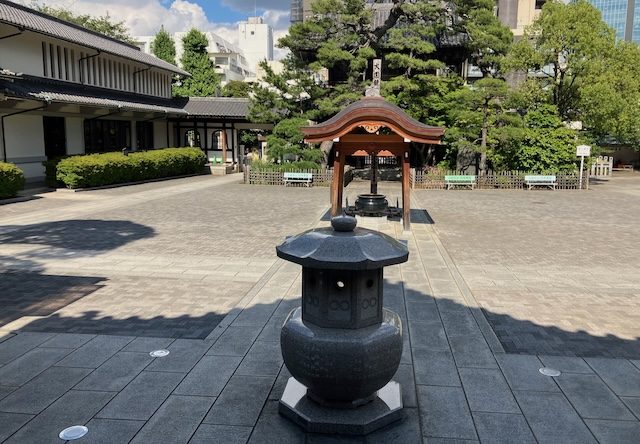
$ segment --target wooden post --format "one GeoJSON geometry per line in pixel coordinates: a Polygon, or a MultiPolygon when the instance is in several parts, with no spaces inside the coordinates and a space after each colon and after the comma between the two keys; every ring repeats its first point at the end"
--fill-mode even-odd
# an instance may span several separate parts
{"type": "Polygon", "coordinates": [[[226,125],[223,125],[223,128],[221,133],[222,139],[222,165],[226,165],[227,159],[227,142],[226,125]]]}
{"type": "Polygon", "coordinates": [[[344,179],[344,172],[346,156],[343,149],[339,153],[339,161],[340,167],[338,173],[338,194],[337,198],[338,206],[338,214],[342,214],[343,210],[343,201],[344,179]]]}
{"type": "Polygon", "coordinates": [[[339,199],[339,186],[340,176],[339,172],[343,167],[340,161],[340,153],[338,148],[335,153],[334,163],[333,168],[333,175],[331,189],[331,212],[332,218],[340,214],[341,207],[341,203],[339,199]]]}
{"type": "Polygon", "coordinates": [[[378,168],[377,155],[377,151],[373,150],[375,151],[371,151],[371,171],[370,194],[378,194],[378,168]]]}
{"type": "Polygon", "coordinates": [[[403,231],[410,231],[411,227],[410,212],[410,186],[409,181],[410,169],[409,148],[408,145],[406,149],[402,156],[402,195],[403,217],[403,231]]]}

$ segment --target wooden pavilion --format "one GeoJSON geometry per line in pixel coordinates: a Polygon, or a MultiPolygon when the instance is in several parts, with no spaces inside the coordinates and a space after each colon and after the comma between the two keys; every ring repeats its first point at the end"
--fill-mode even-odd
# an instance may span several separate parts
{"type": "Polygon", "coordinates": [[[402,169],[402,208],[403,226],[405,230],[410,230],[410,186],[409,182],[411,142],[439,145],[446,129],[423,124],[407,115],[402,109],[388,102],[378,95],[364,98],[350,105],[330,119],[318,125],[302,128],[306,143],[319,143],[325,141],[333,141],[335,153],[333,182],[331,188],[332,217],[342,213],[345,160],[347,156],[360,155],[372,155],[372,194],[377,192],[375,184],[377,179],[375,171],[378,157],[389,156],[398,156],[402,169]]]}

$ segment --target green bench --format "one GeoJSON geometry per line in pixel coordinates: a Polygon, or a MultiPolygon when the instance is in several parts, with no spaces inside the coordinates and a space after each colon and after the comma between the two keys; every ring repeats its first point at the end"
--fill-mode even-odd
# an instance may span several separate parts
{"type": "Polygon", "coordinates": [[[291,183],[304,183],[308,187],[312,184],[313,177],[312,173],[289,172],[285,172],[283,177],[283,181],[286,186],[291,183]]]}
{"type": "Polygon", "coordinates": [[[555,190],[557,184],[555,175],[526,175],[524,181],[530,191],[534,186],[542,186],[551,188],[555,190]]]}
{"type": "Polygon", "coordinates": [[[459,186],[470,186],[474,190],[476,183],[476,175],[445,175],[445,183],[447,190],[451,189],[452,187],[459,186]]]}

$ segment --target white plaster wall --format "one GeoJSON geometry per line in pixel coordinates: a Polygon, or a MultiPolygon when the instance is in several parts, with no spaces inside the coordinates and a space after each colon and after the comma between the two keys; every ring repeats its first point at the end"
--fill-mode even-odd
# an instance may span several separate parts
{"type": "Polygon", "coordinates": [[[153,122],[154,138],[154,148],[164,148],[169,146],[167,139],[166,122],[162,120],[153,122]]]}
{"type": "Polygon", "coordinates": [[[5,138],[7,146],[7,155],[8,159],[41,156],[45,156],[43,123],[42,116],[38,115],[17,115],[5,118],[5,138]]]}
{"type": "MultiPolygon", "coordinates": [[[[36,35],[27,32],[18,36],[11,37],[0,41],[0,59],[2,68],[15,72],[39,76],[43,76],[42,59],[42,39],[36,35]]],[[[4,25],[0,25],[0,35],[7,35],[15,33],[16,29],[12,27],[4,25]]]]}
{"type": "Polygon", "coordinates": [[[71,155],[76,154],[82,154],[85,152],[84,141],[84,133],[83,118],[75,117],[66,117],[66,134],[67,154],[71,155]]]}
{"type": "Polygon", "coordinates": [[[35,182],[43,179],[45,175],[45,171],[44,167],[40,162],[26,163],[21,163],[19,162],[15,165],[23,171],[25,178],[27,182],[35,182]]]}

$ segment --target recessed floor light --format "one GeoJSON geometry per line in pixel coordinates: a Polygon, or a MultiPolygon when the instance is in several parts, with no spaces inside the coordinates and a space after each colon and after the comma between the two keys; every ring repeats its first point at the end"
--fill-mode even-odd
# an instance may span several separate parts
{"type": "Polygon", "coordinates": [[[77,425],[66,428],[59,433],[59,438],[63,440],[67,440],[67,441],[80,439],[85,436],[88,432],[88,428],[84,426],[77,425]]]}
{"type": "Polygon", "coordinates": [[[561,375],[561,371],[548,367],[543,367],[539,369],[539,372],[545,376],[556,377],[561,375]]]}
{"type": "Polygon", "coordinates": [[[150,352],[150,356],[155,357],[165,357],[170,354],[169,350],[161,349],[162,350],[157,350],[150,352]]]}

